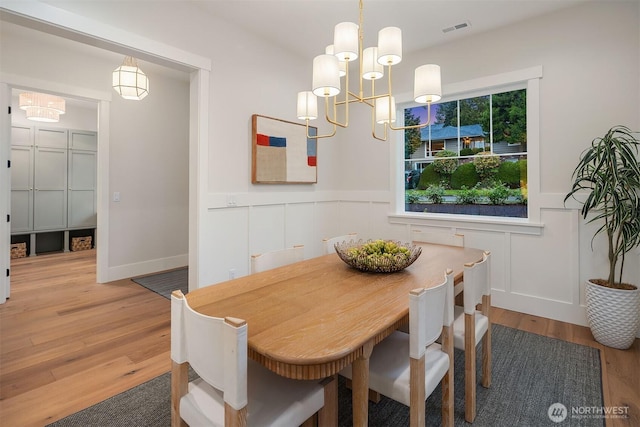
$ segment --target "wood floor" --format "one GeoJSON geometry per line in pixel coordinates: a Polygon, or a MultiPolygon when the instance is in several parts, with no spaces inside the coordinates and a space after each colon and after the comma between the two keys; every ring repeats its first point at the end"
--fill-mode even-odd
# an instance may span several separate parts
{"type": "MultiPolygon", "coordinates": [[[[11,260],[11,298],[0,307],[0,425],[15,427],[43,426],[144,382],[170,370],[170,301],[126,279],[108,284],[97,284],[95,280],[95,250],[47,255],[11,260]]],[[[640,426],[640,340],[636,340],[631,350],[623,351],[606,348],[595,342],[587,328],[494,308],[493,322],[527,331],[601,349],[605,406],[628,407],[629,419],[607,419],[607,426],[640,426]]]]}

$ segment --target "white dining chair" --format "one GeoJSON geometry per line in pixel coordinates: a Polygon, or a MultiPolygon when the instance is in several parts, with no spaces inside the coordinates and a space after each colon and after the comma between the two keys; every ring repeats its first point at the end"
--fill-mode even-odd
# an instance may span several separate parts
{"type": "Polygon", "coordinates": [[[482,341],[482,385],[486,388],[490,387],[491,381],[491,323],[490,310],[491,306],[490,253],[484,252],[482,261],[464,265],[464,306],[455,306],[454,311],[455,318],[453,327],[454,347],[465,351],[465,420],[470,423],[474,421],[476,414],[476,348],[479,342],[482,341]],[[481,311],[477,310],[477,304],[481,304],[481,311]]]}
{"type": "MultiPolygon", "coordinates": [[[[416,289],[409,293],[409,334],[396,331],[374,347],[369,362],[369,389],[410,407],[410,426],[425,426],[425,402],[441,381],[443,382],[442,425],[453,425],[453,346],[450,333],[453,321],[453,272],[449,270],[445,273],[443,282],[433,287],[416,289]],[[442,333],[446,338],[442,345],[435,342],[442,333]]],[[[352,367],[350,365],[339,373],[347,378],[352,380],[352,367]]]]}
{"type": "Polygon", "coordinates": [[[248,358],[247,338],[248,326],[244,320],[229,317],[219,318],[203,315],[193,310],[181,291],[173,291],[171,298],[171,342],[172,376],[172,427],[187,424],[192,427],[215,426],[299,426],[323,409],[325,399],[323,385],[318,381],[291,380],[274,373],[248,358]],[[187,384],[188,379],[180,382],[179,378],[186,378],[189,365],[200,376],[187,384]]]}
{"type": "Polygon", "coordinates": [[[292,247],[284,249],[267,252],[259,254],[255,254],[251,256],[251,274],[256,273],[301,261],[304,259],[304,245],[296,245],[292,247]]]}
{"type": "Polygon", "coordinates": [[[323,250],[323,254],[328,254],[335,253],[335,243],[346,241],[354,241],[354,242],[358,240],[358,233],[354,233],[344,234],[346,235],[337,236],[330,238],[325,238],[322,240],[323,250]]]}

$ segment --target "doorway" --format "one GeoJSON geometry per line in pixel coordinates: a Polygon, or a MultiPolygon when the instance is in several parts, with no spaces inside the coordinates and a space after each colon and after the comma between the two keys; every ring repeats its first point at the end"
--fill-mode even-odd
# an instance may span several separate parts
{"type": "MultiPolygon", "coordinates": [[[[208,72],[210,61],[200,57],[155,43],[158,52],[149,56],[149,49],[145,49],[147,57],[154,57],[164,64],[175,60],[181,64],[182,70],[191,70],[191,74],[187,78],[189,108],[185,109],[190,117],[188,128],[188,190],[188,217],[185,235],[188,235],[188,259],[190,283],[197,283],[198,272],[197,244],[198,220],[201,215],[199,200],[203,200],[204,189],[196,183],[207,182],[198,158],[207,158],[207,137],[208,129],[206,115],[208,92],[208,72]],[[166,55],[163,51],[171,52],[166,55]]],[[[109,239],[110,235],[109,208],[110,197],[109,180],[110,175],[109,160],[109,101],[111,94],[93,92],[94,99],[98,99],[98,127],[100,131],[98,177],[98,228],[102,236],[98,238],[98,279],[101,283],[116,280],[118,275],[131,276],[127,271],[109,268],[109,239]]],[[[41,31],[49,29],[57,35],[66,32],[69,39],[76,39],[92,40],[94,36],[74,31],[74,24],[67,19],[64,23],[54,22],[56,13],[49,14],[39,8],[46,9],[50,7],[44,4],[38,6],[38,10],[28,9],[16,11],[24,16],[20,18],[21,25],[25,24],[25,16],[32,17],[34,25],[41,31]]],[[[130,52],[135,50],[135,46],[128,46],[127,37],[120,32],[113,40],[101,38],[101,45],[108,45],[113,48],[113,52],[126,50],[130,52]]],[[[54,91],[69,93],[75,96],[78,92],[77,88],[58,84],[54,91]]],[[[8,8],[21,9],[22,5],[18,3],[8,8]]],[[[2,188],[0,197],[5,197],[8,190],[2,188]]],[[[18,77],[13,85],[23,85],[18,77]]],[[[84,18],[77,16],[77,22],[82,22],[84,18]]],[[[97,34],[105,28],[96,28],[97,34]]],[[[2,19],[6,18],[7,13],[3,12],[2,19]]],[[[135,37],[136,42],[140,41],[140,37],[135,37]]],[[[85,93],[82,97],[91,98],[85,93]]]]}

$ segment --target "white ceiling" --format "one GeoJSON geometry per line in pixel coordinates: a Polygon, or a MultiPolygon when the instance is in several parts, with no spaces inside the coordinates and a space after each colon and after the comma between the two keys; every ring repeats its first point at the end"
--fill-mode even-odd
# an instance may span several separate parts
{"type": "MultiPolygon", "coordinates": [[[[479,33],[571,6],[588,0],[363,0],[363,15],[364,45],[369,46],[377,44],[377,30],[391,25],[399,27],[403,30],[403,52],[407,53],[466,37],[472,37],[479,33]],[[444,29],[465,22],[470,24],[469,28],[443,33],[444,29]]],[[[344,21],[359,22],[359,0],[147,0],[175,2],[175,7],[180,7],[179,3],[189,3],[202,11],[244,29],[285,49],[310,60],[319,53],[323,53],[326,46],[333,43],[333,26],[344,21]]],[[[30,38],[34,40],[44,37],[51,46],[77,50],[86,55],[108,58],[117,66],[123,55],[22,27],[23,22],[9,23],[16,19],[2,12],[2,32],[12,32],[16,36],[30,38]]],[[[157,67],[156,72],[172,73],[172,77],[186,79],[187,74],[166,68],[161,65],[147,64],[144,67],[157,67]]],[[[96,11],[100,11],[98,4],[118,3],[114,0],[95,0],[96,11]]],[[[45,0],[53,5],[66,3],[60,0],[45,0]]]]}
{"type": "MultiPolygon", "coordinates": [[[[471,37],[481,32],[507,25],[577,4],[585,0],[363,0],[363,26],[365,47],[377,44],[377,31],[388,26],[401,27],[403,34],[403,49],[405,53],[448,42],[464,37],[471,37]],[[443,33],[444,29],[464,22],[471,23],[469,28],[443,33]]],[[[359,0],[200,0],[193,3],[205,11],[247,30],[286,49],[311,59],[318,54],[323,53],[326,46],[333,43],[333,29],[336,23],[346,21],[359,23],[359,0]]]]}

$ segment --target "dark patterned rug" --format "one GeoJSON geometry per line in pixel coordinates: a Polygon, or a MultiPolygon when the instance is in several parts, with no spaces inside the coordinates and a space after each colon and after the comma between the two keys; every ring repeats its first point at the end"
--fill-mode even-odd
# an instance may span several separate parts
{"type": "Polygon", "coordinates": [[[182,290],[183,294],[188,293],[188,268],[183,268],[162,273],[131,279],[134,282],[144,287],[169,299],[173,291],[178,289],[182,290]]]}
{"type": "MultiPolygon", "coordinates": [[[[572,408],[603,407],[600,359],[599,350],[494,324],[492,337],[493,349],[492,384],[490,388],[477,387],[477,416],[473,427],[490,427],[597,426],[604,426],[604,418],[596,416],[588,418],[572,414],[572,408]],[[553,404],[557,414],[561,403],[567,411],[565,420],[560,423],[552,422],[549,416],[549,409],[553,404]]],[[[168,373],[49,425],[53,427],[83,426],[108,427],[151,427],[170,426],[170,374],[168,373]]],[[[390,399],[383,397],[377,405],[369,401],[369,425],[377,427],[409,426],[409,409],[390,399]]],[[[455,350],[455,426],[472,426],[464,421],[464,352],[455,350]]],[[[339,384],[339,427],[352,426],[351,394],[341,377],[339,384]]],[[[426,425],[441,425],[441,392],[439,386],[427,400],[426,415],[426,425]]]]}

